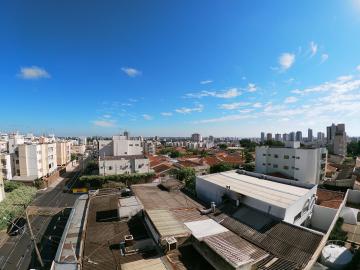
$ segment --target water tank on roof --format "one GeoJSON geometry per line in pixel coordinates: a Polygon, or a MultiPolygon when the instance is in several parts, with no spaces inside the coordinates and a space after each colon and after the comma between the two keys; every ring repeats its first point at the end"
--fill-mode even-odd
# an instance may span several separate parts
{"type": "Polygon", "coordinates": [[[337,245],[332,243],[326,245],[322,251],[321,256],[321,263],[331,269],[342,269],[350,263],[352,259],[353,255],[346,247],[337,245]]]}

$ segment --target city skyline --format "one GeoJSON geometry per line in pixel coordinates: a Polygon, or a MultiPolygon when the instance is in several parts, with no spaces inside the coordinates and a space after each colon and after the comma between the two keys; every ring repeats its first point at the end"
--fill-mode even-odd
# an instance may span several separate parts
{"type": "Polygon", "coordinates": [[[165,1],[120,3],[115,1],[107,7],[96,1],[88,5],[81,1],[74,3],[21,3],[14,1],[7,3],[0,13],[0,33],[5,39],[0,45],[0,83],[2,98],[0,131],[12,132],[54,133],[59,136],[103,135],[107,136],[129,130],[133,135],[154,136],[188,136],[192,133],[217,136],[259,137],[261,131],[273,133],[287,133],[299,130],[306,134],[308,128],[325,133],[326,127],[332,123],[345,123],[348,136],[360,136],[360,130],[360,40],[353,37],[360,36],[360,1],[305,1],[294,3],[281,2],[267,3],[250,1],[204,4],[206,2],[187,2],[190,8],[182,2],[169,3],[165,1]]]}

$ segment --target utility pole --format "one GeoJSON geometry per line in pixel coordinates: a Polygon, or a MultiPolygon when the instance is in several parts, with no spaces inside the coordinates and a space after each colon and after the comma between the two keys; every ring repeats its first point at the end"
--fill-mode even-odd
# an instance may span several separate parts
{"type": "Polygon", "coordinates": [[[24,207],[25,211],[25,215],[28,227],[29,227],[29,231],[30,233],[31,239],[33,242],[36,254],[39,262],[42,268],[44,265],[43,261],[41,257],[41,255],[37,246],[36,239],[33,233],[31,225],[27,211],[27,208],[25,204],[19,204],[22,205],[24,207]]]}

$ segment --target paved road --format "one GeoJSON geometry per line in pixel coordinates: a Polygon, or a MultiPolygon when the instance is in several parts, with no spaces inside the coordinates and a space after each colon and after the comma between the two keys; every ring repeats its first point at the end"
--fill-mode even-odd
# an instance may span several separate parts
{"type": "MultiPolygon", "coordinates": [[[[0,248],[0,270],[15,270],[29,269],[30,265],[34,265],[34,259],[32,260],[34,248],[28,231],[20,236],[10,237],[6,243],[0,248]]],[[[46,217],[44,216],[38,216],[30,218],[33,230],[36,236],[37,242],[43,244],[40,248],[42,254],[45,258],[50,256],[47,251],[49,251],[49,241],[44,241],[44,238],[50,238],[52,243],[57,244],[59,240],[59,233],[61,236],[62,229],[66,223],[68,213],[63,214],[65,215],[58,214],[55,218],[51,216],[46,217]],[[49,224],[53,227],[48,228],[49,224]]],[[[49,188],[45,191],[39,191],[36,198],[31,205],[42,207],[42,206],[51,207],[72,207],[78,197],[78,195],[63,192],[64,186],[69,180],[69,178],[65,178],[55,188],[49,188]]],[[[67,176],[71,177],[76,173],[71,173],[67,176]]]]}

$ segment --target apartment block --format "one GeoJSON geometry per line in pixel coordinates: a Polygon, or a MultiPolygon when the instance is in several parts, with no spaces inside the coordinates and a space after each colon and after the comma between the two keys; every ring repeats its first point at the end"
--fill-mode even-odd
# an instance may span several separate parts
{"type": "Polygon", "coordinates": [[[63,142],[57,142],[56,145],[57,166],[62,166],[68,164],[71,160],[71,142],[65,141],[63,142]]]}
{"type": "Polygon", "coordinates": [[[150,172],[150,166],[149,159],[142,155],[134,156],[131,155],[127,156],[122,156],[110,156],[100,157],[99,164],[99,175],[116,175],[121,174],[142,173],[146,173],[150,172]]]}
{"type": "Polygon", "coordinates": [[[57,158],[56,143],[49,143],[47,144],[24,144],[18,146],[19,158],[19,172],[16,173],[22,177],[31,177],[38,178],[50,175],[57,170],[57,158]]]}
{"type": "Polygon", "coordinates": [[[319,184],[324,178],[327,159],[327,148],[300,148],[300,142],[286,142],[285,147],[274,147],[264,146],[256,147],[256,167],[255,169],[257,173],[275,175],[279,174],[293,180],[306,183],[319,184]]]}
{"type": "Polygon", "coordinates": [[[331,126],[327,127],[327,142],[329,146],[330,151],[334,154],[337,155],[346,156],[347,152],[347,142],[345,128],[345,124],[332,124],[331,126]]]}
{"type": "Polygon", "coordinates": [[[2,169],[1,165],[2,166],[0,162],[0,202],[4,200],[5,198],[4,184],[1,169],[2,169]]]}
{"type": "Polygon", "coordinates": [[[86,150],[86,146],[84,145],[78,145],[72,144],[71,147],[71,153],[78,155],[84,155],[86,150]]]}
{"type": "Polygon", "coordinates": [[[5,153],[0,153],[0,158],[1,168],[3,179],[7,180],[11,180],[13,178],[14,174],[14,167],[12,163],[13,159],[11,154],[5,153]]]}

